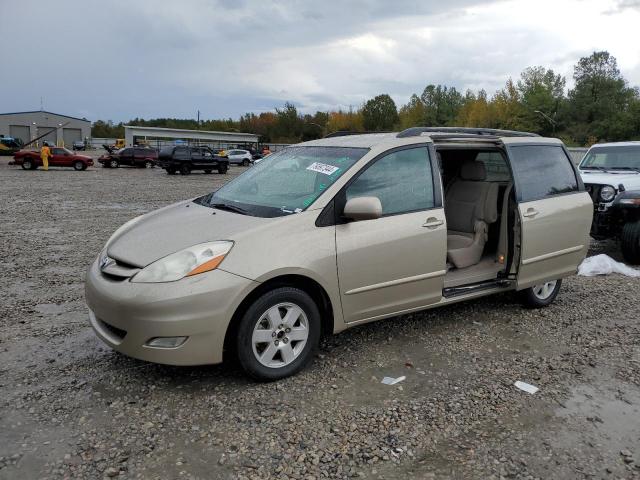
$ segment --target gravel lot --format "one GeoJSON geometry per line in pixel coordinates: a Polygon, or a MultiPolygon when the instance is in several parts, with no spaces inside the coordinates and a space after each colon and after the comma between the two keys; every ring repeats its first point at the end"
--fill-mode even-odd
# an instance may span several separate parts
{"type": "MultiPolygon", "coordinates": [[[[160,366],[129,359],[104,347],[89,329],[83,295],[83,273],[111,233],[129,218],[181,199],[204,194],[243,170],[233,166],[227,176],[198,174],[169,177],[162,170],[110,169],[27,171],[7,166],[8,159],[0,156],[0,271],[0,478],[297,478],[640,478],[640,280],[617,276],[566,279],[556,304],[544,310],[523,310],[511,293],[362,326],[325,340],[313,366],[295,377],[271,384],[252,384],[232,361],[220,366],[189,368],[160,366]],[[541,391],[532,396],[513,387],[516,379],[535,384],[541,391]],[[394,386],[381,385],[382,376],[407,376],[406,381],[394,386]]],[[[614,244],[593,247],[617,257],[614,244]]]]}

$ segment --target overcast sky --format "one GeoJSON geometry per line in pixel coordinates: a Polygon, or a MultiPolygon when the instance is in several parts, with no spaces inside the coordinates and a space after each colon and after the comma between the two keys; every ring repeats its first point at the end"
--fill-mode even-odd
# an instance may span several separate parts
{"type": "Polygon", "coordinates": [[[640,85],[640,0],[511,0],[488,2],[469,0],[408,1],[364,0],[345,1],[259,0],[2,0],[0,37],[3,59],[0,65],[0,112],[38,110],[41,96],[45,110],[97,120],[125,121],[135,117],[164,117],[195,118],[198,108],[202,118],[236,118],[246,112],[270,111],[289,100],[304,112],[354,107],[379,93],[389,93],[399,106],[430,83],[442,83],[463,90],[484,88],[491,94],[511,76],[515,78],[526,66],[543,65],[567,76],[569,83],[575,61],[595,50],[607,50],[617,58],[622,72],[632,85],[640,85]]]}

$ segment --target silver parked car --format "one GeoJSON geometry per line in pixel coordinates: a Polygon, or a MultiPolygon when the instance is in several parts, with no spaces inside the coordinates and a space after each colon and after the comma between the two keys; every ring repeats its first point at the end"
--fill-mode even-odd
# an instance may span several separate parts
{"type": "Polygon", "coordinates": [[[405,132],[333,137],[294,145],[274,154],[213,193],[165,207],[129,221],[114,233],[87,272],[86,294],[91,324],[99,338],[112,348],[130,356],[154,362],[178,365],[216,364],[227,354],[235,354],[248,375],[270,381],[294,374],[311,362],[322,335],[336,333],[355,325],[510,290],[518,291],[527,306],[545,307],[555,299],[563,277],[573,274],[587,252],[593,205],[561,141],[518,132],[480,129],[442,129],[414,128],[405,132]]]}
{"type": "Polygon", "coordinates": [[[230,164],[233,164],[247,166],[251,165],[253,162],[253,158],[251,152],[247,150],[235,149],[231,149],[226,152],[230,164]]]}

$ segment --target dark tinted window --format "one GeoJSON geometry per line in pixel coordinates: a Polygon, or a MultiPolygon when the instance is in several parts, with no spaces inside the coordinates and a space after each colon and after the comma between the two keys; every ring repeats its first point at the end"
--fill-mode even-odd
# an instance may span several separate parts
{"type": "Polygon", "coordinates": [[[534,200],[579,190],[577,180],[569,159],[560,146],[511,146],[510,153],[512,168],[516,177],[519,196],[522,201],[534,200]]]}
{"type": "Polygon", "coordinates": [[[363,172],[346,190],[347,199],[364,196],[374,196],[380,199],[384,215],[403,213],[427,209],[434,207],[434,195],[433,180],[428,151],[425,147],[397,151],[381,158],[363,172]]]}
{"type": "Polygon", "coordinates": [[[179,159],[189,159],[190,157],[189,148],[187,147],[176,147],[174,151],[174,158],[179,159]]]}
{"type": "Polygon", "coordinates": [[[121,156],[131,156],[133,153],[133,149],[131,148],[124,148],[120,153],[121,156]]]}

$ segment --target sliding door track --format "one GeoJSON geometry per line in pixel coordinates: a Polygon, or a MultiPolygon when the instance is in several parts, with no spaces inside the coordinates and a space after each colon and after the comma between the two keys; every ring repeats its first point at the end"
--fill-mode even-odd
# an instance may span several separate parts
{"type": "Polygon", "coordinates": [[[443,288],[443,298],[449,298],[472,293],[479,291],[498,288],[506,288],[512,285],[512,281],[505,279],[497,279],[493,280],[489,280],[456,287],[443,288]]]}

